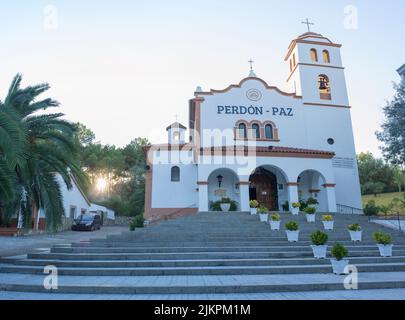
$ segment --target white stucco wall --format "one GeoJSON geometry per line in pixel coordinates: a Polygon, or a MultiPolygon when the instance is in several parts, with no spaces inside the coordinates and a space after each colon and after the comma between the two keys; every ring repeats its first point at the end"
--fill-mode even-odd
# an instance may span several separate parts
{"type": "Polygon", "coordinates": [[[81,214],[81,209],[88,211],[90,206],[74,182],[72,189],[68,190],[61,176],[57,175],[58,181],[61,187],[61,191],[63,198],[63,204],[65,213],[65,217],[69,217],[71,207],[76,207],[75,219],[81,214]]]}

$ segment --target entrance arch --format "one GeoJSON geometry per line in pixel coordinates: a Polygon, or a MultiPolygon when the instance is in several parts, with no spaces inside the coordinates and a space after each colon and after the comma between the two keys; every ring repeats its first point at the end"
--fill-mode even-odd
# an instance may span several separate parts
{"type": "Polygon", "coordinates": [[[264,206],[271,211],[279,211],[284,203],[288,200],[287,182],[285,173],[280,169],[276,167],[268,165],[257,167],[252,173],[249,178],[249,200],[257,200],[259,204],[264,206]]]}
{"type": "Polygon", "coordinates": [[[210,210],[211,203],[222,199],[223,198],[229,198],[237,203],[238,211],[240,208],[240,183],[238,175],[232,170],[227,168],[222,168],[214,170],[209,176],[208,179],[208,207],[210,210]]]}
{"type": "Polygon", "coordinates": [[[306,200],[311,197],[317,199],[319,203],[318,207],[318,211],[323,212],[329,212],[328,195],[325,188],[326,180],[324,176],[317,170],[310,169],[304,171],[299,175],[297,179],[298,187],[298,195],[300,200],[306,200]]]}

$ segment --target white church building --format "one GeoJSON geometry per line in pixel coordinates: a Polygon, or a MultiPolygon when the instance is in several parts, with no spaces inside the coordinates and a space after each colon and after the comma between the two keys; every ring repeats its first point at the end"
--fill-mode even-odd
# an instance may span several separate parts
{"type": "Polygon", "coordinates": [[[226,198],[236,201],[239,211],[249,211],[249,201],[255,199],[272,211],[279,211],[297,201],[311,197],[319,199],[319,212],[361,213],[362,204],[351,118],[351,111],[340,52],[340,45],[317,33],[307,32],[292,41],[285,57],[288,70],[287,82],[292,92],[284,92],[256,76],[252,68],[248,77],[221,90],[203,91],[199,86],[189,102],[189,119],[188,128],[177,122],[167,127],[168,143],[145,147],[148,162],[146,177],[145,218],[154,221],[181,215],[193,214],[198,211],[211,211],[213,202],[226,198]]]}

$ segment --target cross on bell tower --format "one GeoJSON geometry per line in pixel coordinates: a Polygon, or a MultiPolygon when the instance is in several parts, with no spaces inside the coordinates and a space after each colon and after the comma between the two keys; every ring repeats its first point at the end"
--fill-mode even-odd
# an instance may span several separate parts
{"type": "Polygon", "coordinates": [[[253,65],[254,61],[251,59],[247,62],[250,64],[250,68],[249,77],[256,77],[256,75],[253,69],[253,65]]]}
{"type": "Polygon", "coordinates": [[[310,29],[310,25],[315,25],[315,24],[311,22],[310,23],[308,18],[307,17],[306,20],[301,22],[302,24],[306,24],[308,29],[308,32],[312,31],[310,29]]]}

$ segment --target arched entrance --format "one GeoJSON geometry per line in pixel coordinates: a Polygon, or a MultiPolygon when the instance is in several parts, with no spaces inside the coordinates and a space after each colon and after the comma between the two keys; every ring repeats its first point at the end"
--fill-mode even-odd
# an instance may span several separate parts
{"type": "Polygon", "coordinates": [[[311,197],[317,199],[319,203],[318,207],[318,211],[323,212],[329,212],[328,199],[326,190],[324,186],[326,181],[323,175],[319,172],[313,169],[304,171],[299,175],[297,180],[298,184],[298,195],[300,200],[306,200],[311,197]]]}
{"type": "Polygon", "coordinates": [[[208,201],[209,203],[208,208],[210,208],[212,203],[219,200],[223,198],[229,198],[232,200],[237,202],[238,209],[240,209],[240,188],[239,179],[237,175],[233,170],[224,168],[214,170],[209,176],[208,179],[208,201]]]}
{"type": "Polygon", "coordinates": [[[282,204],[288,199],[288,195],[286,191],[286,181],[280,169],[270,166],[263,166],[256,168],[254,172],[250,175],[249,180],[250,184],[249,187],[249,200],[257,200],[259,204],[264,206],[272,211],[279,211],[282,204]]]}

